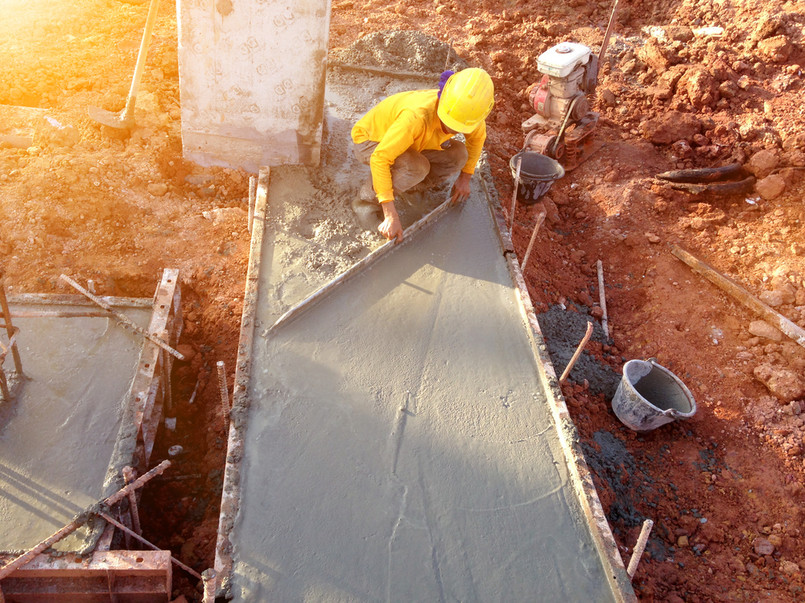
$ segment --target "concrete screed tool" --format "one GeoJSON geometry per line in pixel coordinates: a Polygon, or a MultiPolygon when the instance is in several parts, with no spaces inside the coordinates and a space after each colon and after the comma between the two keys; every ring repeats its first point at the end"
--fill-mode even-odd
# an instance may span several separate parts
{"type": "Polygon", "coordinates": [[[115,129],[129,130],[135,125],[134,115],[135,103],[150,42],[159,6],[159,0],[151,0],[145,27],[139,50],[134,73],[124,109],[119,113],[112,112],[101,108],[92,106],[88,107],[88,114],[90,118],[99,123],[115,129]]]}
{"type": "Polygon", "coordinates": [[[541,81],[529,88],[529,104],[533,106],[536,113],[521,125],[526,134],[524,147],[560,161],[567,170],[573,170],[592,150],[593,136],[600,115],[590,110],[589,96],[593,96],[597,84],[600,66],[606,54],[616,15],[619,0],[615,0],[599,54],[595,57],[589,47],[575,42],[563,42],[542,53],[537,60],[538,71],[543,74],[541,81]]]}

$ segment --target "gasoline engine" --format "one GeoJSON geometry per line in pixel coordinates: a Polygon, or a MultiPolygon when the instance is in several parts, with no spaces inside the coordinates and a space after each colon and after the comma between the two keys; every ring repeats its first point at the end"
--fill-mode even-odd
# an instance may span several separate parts
{"type": "Polygon", "coordinates": [[[529,87],[529,102],[537,113],[521,124],[525,135],[524,149],[538,152],[560,161],[568,171],[574,169],[592,149],[593,137],[600,115],[590,110],[589,98],[593,97],[598,82],[599,66],[605,55],[615,19],[618,1],[615,0],[599,54],[595,56],[589,47],[576,42],[563,42],[542,53],[537,60],[537,69],[543,76],[540,82],[529,87]]]}
{"type": "Polygon", "coordinates": [[[564,41],[538,56],[537,70],[543,74],[542,80],[529,91],[529,102],[537,113],[521,125],[526,133],[525,147],[558,160],[568,169],[576,167],[590,147],[594,131],[598,122],[599,114],[590,110],[589,96],[594,95],[598,74],[598,59],[586,45],[564,41]]]}

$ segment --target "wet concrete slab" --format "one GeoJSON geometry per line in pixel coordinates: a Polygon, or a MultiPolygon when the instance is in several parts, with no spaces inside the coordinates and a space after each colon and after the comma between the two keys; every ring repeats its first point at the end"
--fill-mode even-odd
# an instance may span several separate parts
{"type": "MultiPolygon", "coordinates": [[[[231,593],[237,601],[270,600],[535,600],[605,601],[616,599],[577,495],[546,397],[520,304],[484,197],[475,180],[471,198],[409,244],[392,253],[295,320],[254,341],[240,473],[239,513],[230,537],[233,565],[231,593]]],[[[276,275],[269,269],[260,274],[255,331],[260,334],[277,315],[268,298],[276,275]]],[[[268,259],[277,251],[269,247],[262,252],[268,259]]]]}
{"type": "MultiPolygon", "coordinates": [[[[28,550],[70,521],[75,515],[106,495],[111,469],[131,461],[119,456],[127,452],[118,450],[119,434],[126,430],[124,404],[135,373],[143,339],[104,317],[29,317],[13,319],[20,332],[18,342],[25,379],[12,402],[0,402],[0,548],[5,553],[28,550]]],[[[81,551],[92,545],[93,531],[83,528],[53,547],[62,551],[81,551]]],[[[149,307],[116,308],[141,327],[148,327],[151,311],[149,307]]],[[[11,304],[11,314],[55,311],[47,306],[11,304]]],[[[87,312],[97,307],[58,305],[58,312],[87,312]]],[[[13,370],[10,354],[5,364],[6,371],[13,370]]]]}

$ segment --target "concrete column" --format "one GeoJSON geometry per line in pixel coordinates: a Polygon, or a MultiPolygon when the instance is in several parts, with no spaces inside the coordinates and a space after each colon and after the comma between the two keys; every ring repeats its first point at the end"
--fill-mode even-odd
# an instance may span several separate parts
{"type": "Polygon", "coordinates": [[[318,166],[320,155],[326,62],[330,16],[330,0],[178,0],[179,44],[178,52],[180,83],[183,149],[184,158],[206,166],[216,165],[257,171],[261,165],[302,164],[318,166]]]}

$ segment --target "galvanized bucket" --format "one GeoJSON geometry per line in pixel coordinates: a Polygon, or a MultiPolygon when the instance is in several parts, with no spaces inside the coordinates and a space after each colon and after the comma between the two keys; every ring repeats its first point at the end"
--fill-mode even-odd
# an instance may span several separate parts
{"type": "Polygon", "coordinates": [[[648,431],[675,420],[691,418],[696,412],[696,403],[691,393],[681,380],[668,370],[651,359],[647,361],[637,360],[630,360],[623,366],[623,377],[612,400],[612,408],[619,419],[628,427],[636,431],[648,431]]]}

